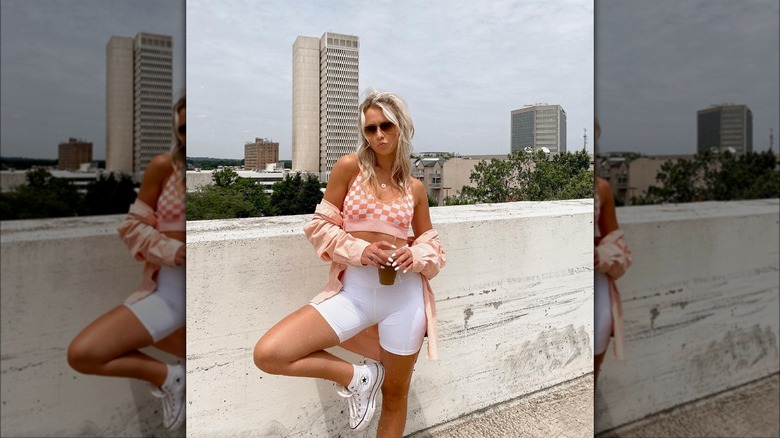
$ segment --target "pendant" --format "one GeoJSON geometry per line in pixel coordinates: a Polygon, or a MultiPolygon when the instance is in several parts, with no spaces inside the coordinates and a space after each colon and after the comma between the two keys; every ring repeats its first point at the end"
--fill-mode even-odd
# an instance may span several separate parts
{"type": "Polygon", "coordinates": [[[386,189],[387,185],[386,183],[381,183],[380,186],[382,189],[386,189]]]}

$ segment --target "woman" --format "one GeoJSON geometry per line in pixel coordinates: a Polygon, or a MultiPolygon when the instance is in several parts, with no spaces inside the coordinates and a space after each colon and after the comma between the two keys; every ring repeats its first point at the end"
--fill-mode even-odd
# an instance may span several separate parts
{"type": "Polygon", "coordinates": [[[157,156],[148,164],[137,198],[126,219],[118,228],[120,236],[136,259],[145,261],[143,281],[137,290],[125,302],[106,313],[83,329],[70,344],[68,351],[68,361],[71,367],[80,373],[143,379],[153,385],[152,393],[163,401],[163,425],[170,430],[178,429],[185,420],[185,370],[181,359],[174,365],[164,363],[138,351],[142,347],[153,346],[181,358],[185,357],[185,206],[186,102],[183,96],[174,107],[174,126],[176,141],[170,153],[157,156]]]}
{"type": "Polygon", "coordinates": [[[396,94],[371,90],[359,107],[361,139],[356,153],[341,157],[334,166],[322,201],[304,232],[323,260],[332,262],[328,282],[324,290],[307,305],[288,316],[269,330],[258,342],[254,351],[254,363],[266,373],[329,379],[341,385],[340,395],[349,399],[351,429],[358,431],[367,427],[375,410],[375,398],[381,387],[382,404],[377,437],[402,437],[406,421],[407,399],[413,368],[427,330],[428,337],[428,358],[436,359],[436,323],[433,297],[428,281],[444,266],[445,256],[431,223],[426,192],[421,182],[411,177],[409,159],[414,128],[403,100],[396,94]],[[338,345],[380,362],[364,365],[353,365],[323,350],[338,345]],[[398,274],[392,287],[379,284],[378,269],[394,270],[398,274]],[[411,246],[405,246],[410,225],[414,234],[411,246]]]}
{"type": "MultiPolygon", "coordinates": [[[[611,335],[615,336],[614,352],[616,359],[623,359],[623,327],[621,299],[615,280],[621,277],[632,263],[632,256],[617,222],[614,199],[610,184],[604,178],[596,177],[594,246],[595,268],[594,333],[595,337],[594,354],[594,381],[597,381],[600,367],[605,355],[611,335]]],[[[595,124],[596,142],[600,134],[600,127],[597,119],[595,124]]]]}

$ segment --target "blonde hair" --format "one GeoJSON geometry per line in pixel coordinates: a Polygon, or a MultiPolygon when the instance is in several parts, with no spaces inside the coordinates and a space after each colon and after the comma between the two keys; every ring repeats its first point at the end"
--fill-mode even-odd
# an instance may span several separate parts
{"type": "Polygon", "coordinates": [[[364,99],[359,108],[359,122],[360,140],[357,150],[358,161],[362,165],[367,181],[374,187],[378,186],[378,182],[374,168],[376,164],[376,159],[363,130],[365,123],[365,111],[371,107],[376,107],[382,110],[385,117],[396,126],[399,132],[395,158],[391,171],[391,184],[404,193],[411,179],[410,160],[412,149],[411,140],[414,134],[413,124],[408,112],[406,102],[397,94],[390,92],[384,92],[374,89],[368,89],[364,99]]]}
{"type": "Polygon", "coordinates": [[[178,170],[179,175],[176,178],[183,178],[186,173],[186,147],[177,134],[179,119],[179,113],[181,110],[186,108],[186,94],[179,99],[173,107],[173,120],[174,142],[170,151],[172,159],[178,170]]]}

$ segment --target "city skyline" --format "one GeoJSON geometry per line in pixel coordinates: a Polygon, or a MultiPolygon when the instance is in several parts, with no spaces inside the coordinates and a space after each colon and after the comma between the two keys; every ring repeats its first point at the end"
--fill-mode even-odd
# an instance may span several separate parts
{"type": "Polygon", "coordinates": [[[0,142],[3,156],[57,159],[58,144],[73,137],[94,143],[94,160],[105,160],[106,120],[106,45],[112,35],[132,36],[144,32],[173,36],[173,90],[174,100],[184,91],[185,79],[184,65],[185,43],[184,23],[185,13],[184,1],[142,0],[131,2],[116,0],[82,0],[63,2],[32,0],[3,0],[1,5],[0,43],[2,47],[2,75],[0,81],[0,100],[2,131],[0,142]]]}
{"type": "Polygon", "coordinates": [[[695,154],[697,149],[697,110],[724,103],[745,104],[751,109],[753,117],[753,152],[768,150],[770,127],[774,130],[775,141],[774,152],[778,152],[777,135],[780,116],[780,20],[777,0],[758,0],[747,2],[734,2],[726,0],[691,0],[683,2],[664,0],[651,2],[596,0],[596,109],[601,128],[600,152],[631,151],[651,155],[695,154]]]}
{"type": "Polygon", "coordinates": [[[500,2],[489,8],[465,4],[454,7],[448,3],[379,2],[368,5],[354,1],[306,5],[295,2],[285,6],[260,4],[250,10],[234,2],[188,1],[188,66],[190,118],[196,121],[189,130],[188,155],[240,159],[245,141],[259,136],[280,142],[280,159],[291,159],[292,115],[292,70],[291,47],[298,35],[320,36],[327,31],[360,37],[360,70],[359,91],[362,95],[369,86],[398,93],[407,101],[415,126],[414,151],[446,151],[464,154],[508,154],[510,150],[510,110],[538,102],[556,102],[568,110],[570,149],[581,149],[583,128],[592,131],[593,109],[593,3],[579,0],[558,3],[500,2]]]}

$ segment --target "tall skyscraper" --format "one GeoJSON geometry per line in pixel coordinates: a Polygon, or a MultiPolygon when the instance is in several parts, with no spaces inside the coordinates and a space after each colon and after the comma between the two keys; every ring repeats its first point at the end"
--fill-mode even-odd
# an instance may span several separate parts
{"type": "Polygon", "coordinates": [[[106,170],[132,174],[137,180],[141,179],[147,166],[154,156],[169,151],[173,141],[172,122],[173,70],[172,37],[163,35],[140,33],[133,37],[111,36],[106,48],[107,61],[106,110],[106,170]]]}
{"type": "Polygon", "coordinates": [[[245,143],[245,150],[244,167],[248,169],[264,169],[266,164],[275,163],[279,161],[279,143],[263,138],[256,138],[254,142],[249,142],[245,143]]]}
{"type": "Polygon", "coordinates": [[[320,38],[299,36],[293,46],[293,130],[292,161],[293,169],[319,173],[322,180],[326,180],[335,162],[343,155],[355,152],[359,137],[358,123],[359,87],[359,37],[325,32],[320,38]]]}
{"type": "Polygon", "coordinates": [[[82,164],[92,162],[93,143],[74,138],[69,138],[68,143],[60,143],[58,146],[58,169],[63,170],[78,170],[82,164]]]}
{"type": "Polygon", "coordinates": [[[529,148],[536,150],[546,147],[552,153],[566,152],[566,113],[560,105],[537,104],[539,105],[529,105],[523,108],[511,111],[511,139],[510,146],[512,152],[529,148]]]}
{"type": "Polygon", "coordinates": [[[730,104],[721,104],[697,111],[697,152],[703,152],[709,150],[722,150],[730,147],[734,149],[737,154],[744,154],[753,151],[752,112],[746,105],[730,104]]]}

